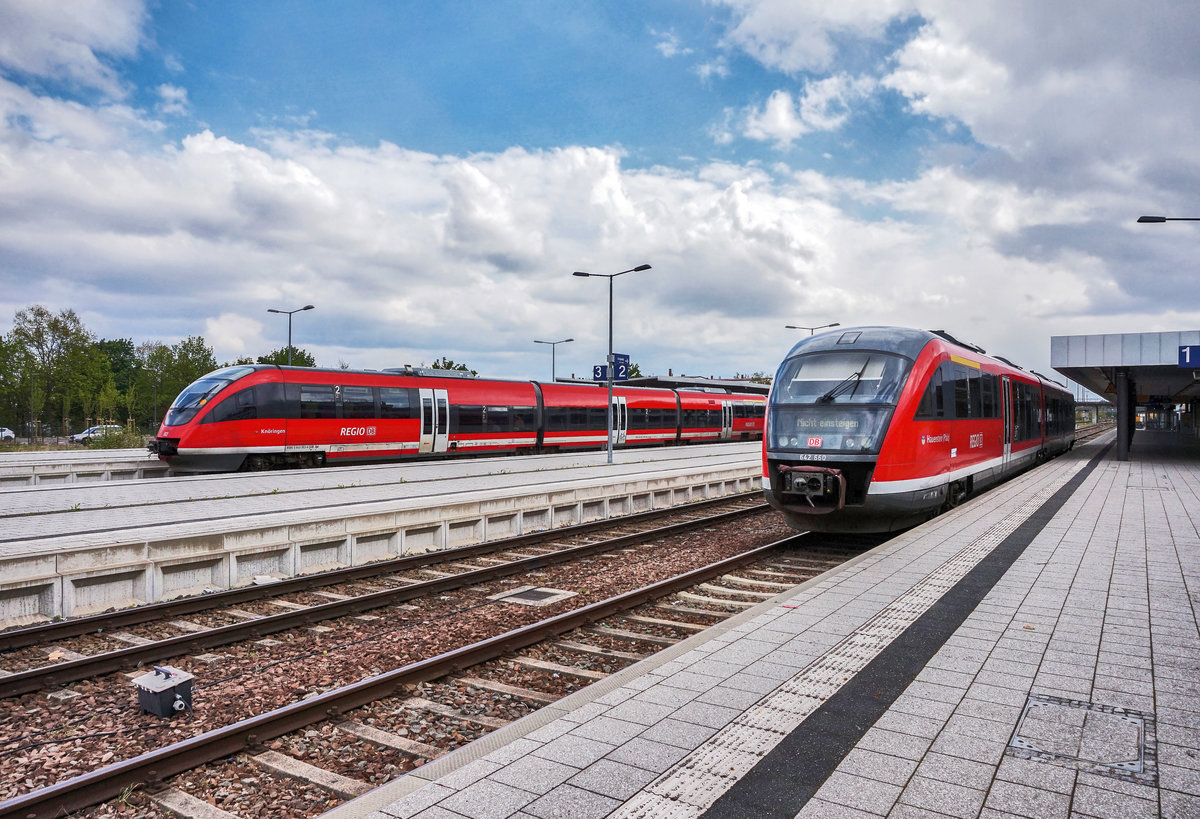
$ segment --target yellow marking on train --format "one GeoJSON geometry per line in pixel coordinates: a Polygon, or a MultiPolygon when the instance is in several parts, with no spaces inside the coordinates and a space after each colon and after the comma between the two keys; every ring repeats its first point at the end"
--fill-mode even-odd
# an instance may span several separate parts
{"type": "Polygon", "coordinates": [[[960,364],[977,369],[981,369],[981,365],[977,362],[953,355],[951,355],[951,361],[960,364]]]}

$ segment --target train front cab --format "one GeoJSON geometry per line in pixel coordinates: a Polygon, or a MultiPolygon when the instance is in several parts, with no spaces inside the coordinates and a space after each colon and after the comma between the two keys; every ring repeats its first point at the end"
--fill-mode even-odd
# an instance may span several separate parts
{"type": "Polygon", "coordinates": [[[885,332],[880,327],[818,336],[798,345],[780,367],[769,399],[764,440],[764,489],[768,502],[783,512],[795,528],[822,531],[874,531],[892,528],[887,510],[873,510],[865,516],[868,494],[886,436],[914,361],[913,339],[885,332]],[[876,514],[882,514],[886,521],[875,520],[876,514]]]}

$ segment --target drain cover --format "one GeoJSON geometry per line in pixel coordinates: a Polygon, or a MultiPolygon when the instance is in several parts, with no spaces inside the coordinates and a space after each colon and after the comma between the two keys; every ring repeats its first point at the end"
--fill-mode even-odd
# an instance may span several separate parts
{"type": "Polygon", "coordinates": [[[1044,695],[1030,695],[1006,751],[1009,755],[1060,765],[1141,784],[1157,786],[1156,730],[1154,716],[1144,712],[1044,695]]]}
{"type": "Polygon", "coordinates": [[[542,606],[551,604],[576,595],[577,593],[569,591],[533,586],[525,586],[490,596],[486,599],[535,606],[542,606]]]}

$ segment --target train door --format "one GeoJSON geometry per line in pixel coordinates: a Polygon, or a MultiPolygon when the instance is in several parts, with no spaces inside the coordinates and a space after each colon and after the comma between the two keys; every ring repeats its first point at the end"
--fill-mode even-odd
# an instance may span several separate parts
{"type": "Polygon", "coordinates": [[[614,395],[612,402],[613,434],[613,445],[623,444],[627,441],[628,421],[628,417],[627,398],[614,395]]]}
{"type": "Polygon", "coordinates": [[[1011,458],[1013,413],[1011,391],[1011,378],[1005,374],[1002,378],[1002,387],[1001,391],[1002,403],[1003,432],[1002,437],[1003,448],[1002,465],[1002,471],[1006,472],[1011,458]]]}
{"type": "Polygon", "coordinates": [[[446,389],[420,389],[420,417],[421,423],[419,449],[419,453],[439,453],[448,451],[448,397],[446,389]]]}
{"type": "Polygon", "coordinates": [[[733,416],[733,406],[732,402],[726,401],[721,401],[721,427],[720,440],[730,440],[732,436],[733,416]]]}

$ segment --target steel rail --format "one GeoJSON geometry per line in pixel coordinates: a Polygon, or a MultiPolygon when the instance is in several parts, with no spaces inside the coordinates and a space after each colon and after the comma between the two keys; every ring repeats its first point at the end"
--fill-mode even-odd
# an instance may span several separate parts
{"type": "Polygon", "coordinates": [[[668,537],[694,528],[733,519],[765,510],[766,504],[756,506],[586,544],[493,566],[332,602],[188,634],[10,674],[0,678],[0,698],[10,698],[42,689],[118,671],[144,663],[154,663],[198,650],[205,650],[245,639],[252,639],[338,617],[359,614],[369,610],[496,579],[572,560],[589,554],[623,548],[648,538],[668,537]]]}
{"type": "Polygon", "coordinates": [[[697,584],[754,561],[770,551],[792,545],[806,536],[801,533],[663,581],[459,648],[248,719],[26,794],[0,803],[0,818],[49,819],[111,799],[129,788],[158,785],[164,779],[232,754],[261,746],[266,741],[326,719],[330,719],[375,700],[392,695],[403,686],[428,681],[492,659],[697,584]]]}
{"type": "Polygon", "coordinates": [[[525,534],[452,549],[417,554],[278,581],[270,584],[252,585],[139,606],[118,611],[70,619],[0,632],[0,653],[50,641],[70,638],[162,619],[180,617],[225,606],[237,605],[265,598],[308,591],[330,585],[351,582],[447,562],[452,562],[527,546],[546,540],[572,537],[628,522],[635,524],[672,514],[703,510],[712,506],[762,495],[756,492],[742,495],[700,501],[686,505],[525,534]]]}

